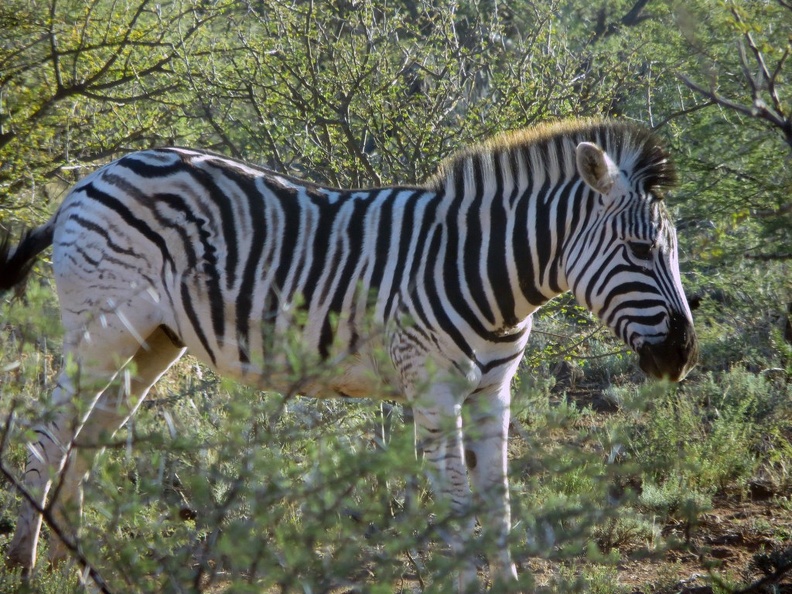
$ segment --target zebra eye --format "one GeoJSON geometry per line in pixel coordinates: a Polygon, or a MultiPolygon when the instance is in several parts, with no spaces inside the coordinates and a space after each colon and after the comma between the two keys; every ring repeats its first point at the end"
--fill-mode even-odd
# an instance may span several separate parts
{"type": "Polygon", "coordinates": [[[653,244],[644,242],[632,241],[626,243],[635,258],[646,261],[651,260],[653,244]]]}

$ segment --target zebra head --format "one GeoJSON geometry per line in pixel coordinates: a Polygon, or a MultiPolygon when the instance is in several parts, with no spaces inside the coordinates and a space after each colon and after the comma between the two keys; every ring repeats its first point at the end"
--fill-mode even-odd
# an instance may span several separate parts
{"type": "Polygon", "coordinates": [[[631,146],[629,142],[610,142],[610,151],[590,142],[580,142],[576,149],[576,167],[582,183],[583,206],[588,212],[566,253],[567,282],[577,300],[595,314],[638,355],[640,368],[649,375],[676,381],[684,377],[697,361],[698,347],[691,314],[680,279],[675,229],[665,208],[660,189],[674,180],[674,174],[667,157],[648,134],[631,146]]]}

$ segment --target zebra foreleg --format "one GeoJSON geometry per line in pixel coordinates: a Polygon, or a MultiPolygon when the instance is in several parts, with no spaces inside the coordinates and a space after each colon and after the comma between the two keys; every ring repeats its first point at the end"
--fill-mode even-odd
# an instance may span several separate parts
{"type": "Polygon", "coordinates": [[[488,558],[492,582],[507,582],[517,579],[516,569],[511,557],[507,541],[511,523],[507,468],[507,443],[509,419],[510,392],[508,383],[493,393],[478,393],[465,404],[471,413],[466,418],[465,443],[465,457],[479,514],[480,523],[487,542],[494,542],[495,547],[488,547],[488,558]]]}
{"type": "Polygon", "coordinates": [[[449,393],[439,396],[433,394],[431,399],[427,398],[415,405],[415,419],[417,435],[426,460],[430,465],[430,477],[436,496],[449,503],[452,517],[442,534],[456,558],[461,559],[463,564],[458,574],[458,589],[459,593],[479,591],[476,565],[467,550],[472,539],[475,521],[471,509],[471,494],[464,461],[461,406],[458,398],[449,393]]]}

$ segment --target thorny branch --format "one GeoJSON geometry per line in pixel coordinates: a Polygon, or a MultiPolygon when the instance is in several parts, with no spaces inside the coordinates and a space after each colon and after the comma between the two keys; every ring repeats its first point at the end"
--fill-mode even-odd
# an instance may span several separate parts
{"type": "Polygon", "coordinates": [[[775,592],[778,584],[786,577],[792,573],[792,560],[788,559],[777,565],[772,572],[742,589],[733,591],[733,594],[760,594],[771,591],[775,592]]]}

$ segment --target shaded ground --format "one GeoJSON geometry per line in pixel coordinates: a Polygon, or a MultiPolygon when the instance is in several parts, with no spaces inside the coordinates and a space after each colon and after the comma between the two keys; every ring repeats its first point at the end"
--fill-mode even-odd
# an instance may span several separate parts
{"type": "MultiPolygon", "coordinates": [[[[784,540],[778,537],[786,533],[786,546],[792,544],[788,536],[792,533],[792,514],[787,510],[780,508],[774,498],[740,501],[721,498],[710,512],[701,515],[699,525],[690,528],[682,525],[665,526],[664,535],[685,539],[686,532],[690,532],[690,538],[686,540],[687,550],[668,551],[660,561],[646,560],[625,563],[618,568],[621,582],[635,587],[634,593],[652,591],[651,586],[663,588],[676,585],[680,592],[703,594],[713,591],[709,585],[711,572],[742,581],[756,582],[768,575],[756,564],[755,555],[759,553],[769,554],[784,546],[784,540]],[[658,577],[675,575],[678,580],[675,584],[658,584],[658,577]]],[[[778,584],[784,587],[777,592],[792,592],[792,572],[788,571],[778,584]]],[[[773,568],[765,566],[771,573],[773,568]]]]}
{"type": "MultiPolygon", "coordinates": [[[[740,501],[721,497],[710,512],[702,515],[697,526],[691,528],[681,523],[664,526],[663,536],[677,538],[685,544],[676,549],[667,551],[658,558],[643,558],[631,560],[630,550],[620,549],[624,560],[617,565],[618,582],[629,589],[630,594],[708,594],[713,592],[713,575],[726,579],[728,583],[752,583],[754,587],[738,591],[748,593],[772,592],[778,594],[792,594],[792,567],[787,566],[780,579],[766,579],[777,568],[765,563],[764,570],[756,564],[755,556],[781,550],[792,546],[792,514],[786,509],[780,508],[774,498],[740,501]],[[759,583],[763,578],[767,580],[763,589],[759,583]]],[[[531,559],[522,569],[535,575],[539,586],[546,586],[558,570],[557,563],[531,559]]]]}
{"type": "MultiPolygon", "coordinates": [[[[620,547],[623,560],[617,567],[619,584],[629,587],[631,594],[708,594],[719,591],[713,588],[713,580],[722,579],[733,587],[735,583],[751,584],[734,592],[744,594],[792,594],[792,492],[777,492],[770,484],[751,482],[744,493],[732,495],[718,495],[713,500],[711,510],[698,516],[695,526],[684,522],[672,522],[663,527],[662,536],[681,545],[655,558],[629,559],[636,551],[620,547]]],[[[619,407],[593,385],[570,390],[569,379],[561,369],[561,381],[554,391],[568,390],[565,395],[580,407],[589,407],[600,415],[615,413],[619,407]]],[[[540,584],[558,569],[550,564],[531,562],[526,569],[535,573],[540,584]]]]}

